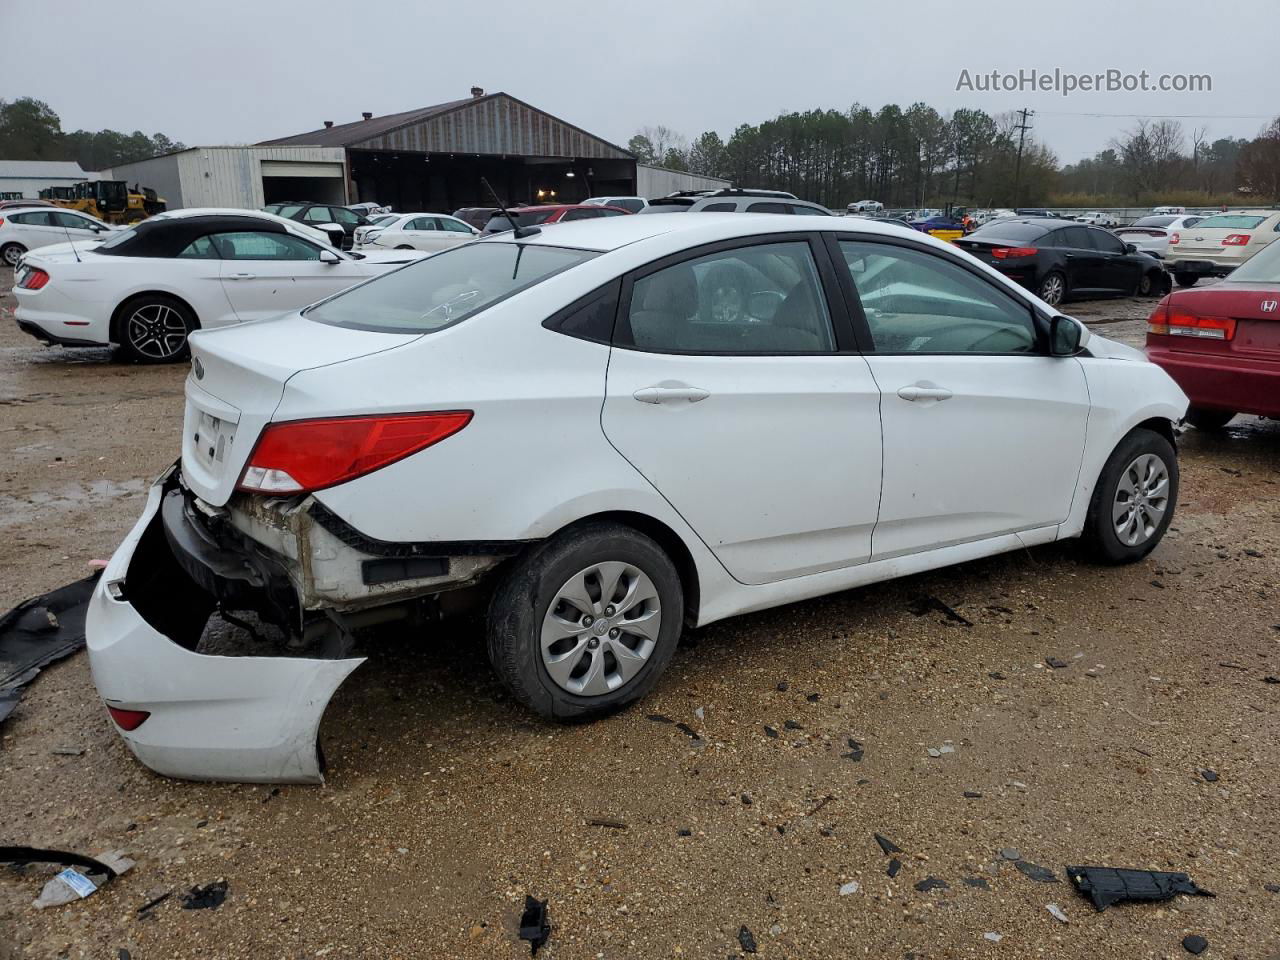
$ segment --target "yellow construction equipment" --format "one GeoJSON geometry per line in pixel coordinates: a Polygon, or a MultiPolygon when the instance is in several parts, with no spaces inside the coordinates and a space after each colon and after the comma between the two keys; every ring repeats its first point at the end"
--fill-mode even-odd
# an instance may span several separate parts
{"type": "Polygon", "coordinates": [[[166,209],[167,205],[151,188],[139,189],[136,184],[131,191],[124,180],[81,181],[72,187],[53,187],[40,191],[40,197],[57,205],[81,211],[111,224],[127,224],[136,222],[166,209]]]}

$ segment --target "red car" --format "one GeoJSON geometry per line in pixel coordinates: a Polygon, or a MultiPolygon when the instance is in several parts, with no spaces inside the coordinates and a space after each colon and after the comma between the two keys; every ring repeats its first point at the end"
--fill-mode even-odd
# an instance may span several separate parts
{"type": "Polygon", "coordinates": [[[1163,368],[1191,399],[1187,420],[1199,429],[1220,429],[1239,412],[1280,419],[1280,242],[1273,241],[1221,282],[1211,287],[1177,290],[1161,300],[1149,320],[1146,348],[1149,359],[1163,368]]]}
{"type": "MultiPolygon", "coordinates": [[[[510,212],[521,227],[631,214],[631,211],[622,208],[602,205],[557,204],[510,208],[510,212]]],[[[512,229],[510,221],[501,212],[495,212],[490,217],[482,232],[486,234],[504,232],[512,229]]]]}

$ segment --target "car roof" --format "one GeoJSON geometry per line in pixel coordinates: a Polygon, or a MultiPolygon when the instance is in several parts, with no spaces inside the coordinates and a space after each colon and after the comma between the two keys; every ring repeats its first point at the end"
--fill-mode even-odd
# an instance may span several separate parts
{"type": "MultiPolygon", "coordinates": [[[[700,213],[695,216],[621,216],[590,220],[562,222],[520,241],[551,246],[561,246],[606,252],[656,237],[679,233],[688,235],[690,245],[763,234],[808,232],[815,230],[883,235],[889,237],[931,238],[906,226],[883,223],[868,219],[828,217],[815,224],[816,219],[782,214],[700,213]]],[[[509,231],[490,235],[478,242],[514,242],[509,231]]]]}

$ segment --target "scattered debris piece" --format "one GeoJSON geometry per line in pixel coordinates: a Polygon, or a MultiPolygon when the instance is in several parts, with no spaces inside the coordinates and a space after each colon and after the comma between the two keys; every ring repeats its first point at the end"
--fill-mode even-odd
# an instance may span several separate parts
{"type": "Polygon", "coordinates": [[[744,953],[753,954],[757,953],[757,944],[751,931],[745,925],[741,925],[738,934],[738,941],[744,953]]]}
{"type": "Polygon", "coordinates": [[[1015,848],[1004,848],[999,851],[1001,858],[1012,861],[1017,861],[1022,859],[1020,851],[1015,848]]]}
{"type": "Polygon", "coordinates": [[[539,948],[544,945],[550,934],[550,926],[547,914],[547,900],[540,901],[526,894],[524,910],[519,921],[519,938],[530,942],[531,956],[535,956],[539,948]]]}
{"type": "Polygon", "coordinates": [[[1182,944],[1183,948],[1188,952],[1194,955],[1198,955],[1204,952],[1209,946],[1207,939],[1199,935],[1189,935],[1183,939],[1182,944]]]}
{"type": "Polygon", "coordinates": [[[1123,901],[1162,901],[1171,899],[1178,894],[1214,896],[1211,892],[1199,888],[1186,873],[1180,873],[1104,867],[1067,866],[1066,874],[1081,894],[1089,897],[1099,913],[1111,905],[1123,901]]]}
{"type": "Polygon", "coordinates": [[[938,758],[942,755],[938,749],[931,747],[927,749],[928,756],[932,758],[938,758]]]}
{"type": "Polygon", "coordinates": [[[860,884],[855,880],[852,880],[840,886],[839,891],[840,896],[847,896],[858,892],[860,888],[860,884]]]}
{"type": "Polygon", "coordinates": [[[826,795],[811,809],[810,809],[806,815],[811,817],[821,810],[834,799],[835,799],[833,795],[826,795]]]}
{"type": "Polygon", "coordinates": [[[933,876],[929,876],[914,885],[914,889],[920,892],[928,892],[937,889],[949,889],[949,884],[944,880],[933,876]]]}
{"type": "Polygon", "coordinates": [[[1231,662],[1221,661],[1217,666],[1242,671],[1247,671],[1249,668],[1243,665],[1231,662]]]}
{"type": "Polygon", "coordinates": [[[1002,935],[996,932],[988,932],[984,934],[984,939],[994,943],[998,943],[1003,939],[1002,935]]]}
{"type": "Polygon", "coordinates": [[[680,722],[676,724],[677,729],[684,733],[697,743],[702,743],[703,739],[700,734],[691,727],[685,723],[680,722]]]}
{"type": "Polygon", "coordinates": [[[153,909],[169,899],[174,891],[170,890],[157,895],[153,897],[141,906],[137,908],[136,913],[139,918],[143,919],[148,916],[153,909]]]}
{"type": "Polygon", "coordinates": [[[902,866],[902,862],[896,858],[892,858],[889,863],[886,872],[888,877],[893,878],[898,874],[902,866]]]}
{"type": "Polygon", "coordinates": [[[956,751],[954,745],[947,743],[938,748],[941,755],[954,754],[956,751]]]}
{"type": "Polygon", "coordinates": [[[963,791],[963,797],[967,799],[979,799],[983,798],[983,794],[981,792],[965,790],[967,791],[963,791]]]}
{"type": "Polygon", "coordinates": [[[1019,859],[1014,864],[1017,870],[1035,882],[1050,883],[1058,883],[1058,879],[1053,871],[1028,861],[1019,859]]]}
{"type": "Polygon", "coordinates": [[[629,830],[629,825],[625,822],[617,819],[599,817],[586,820],[588,825],[621,830],[629,830]]]}
{"type": "Polygon", "coordinates": [[[818,702],[821,698],[821,694],[816,692],[807,695],[806,698],[807,702],[812,703],[818,702]]]}
{"type": "Polygon", "coordinates": [[[1046,905],[1047,911],[1056,919],[1065,924],[1069,923],[1069,919],[1059,905],[1055,903],[1050,903],[1046,905]]]}
{"type": "Polygon", "coordinates": [[[850,753],[841,754],[841,757],[849,759],[855,762],[861,762],[864,756],[864,748],[862,743],[852,738],[848,738],[847,743],[850,749],[850,753]]]}
{"type": "Polygon", "coordinates": [[[1201,775],[1206,782],[1217,782],[1219,779],[1217,772],[1211,769],[1205,769],[1201,771],[1201,775]]]}
{"type": "Polygon", "coordinates": [[[753,804],[753,800],[751,796],[747,793],[742,793],[740,796],[740,800],[743,805],[749,806],[753,804]]]}
{"type": "Polygon", "coordinates": [[[990,890],[990,886],[987,880],[981,877],[962,877],[962,882],[967,886],[984,890],[990,890]]]}
{"type": "Polygon", "coordinates": [[[181,907],[186,910],[207,909],[216,909],[222,905],[226,898],[228,891],[228,883],[224,880],[218,880],[202,886],[194,886],[187,892],[181,895],[181,907]]]}
{"type": "Polygon", "coordinates": [[[998,671],[988,672],[988,677],[994,680],[1001,681],[1007,679],[1005,675],[1001,672],[998,671]]]}
{"type": "Polygon", "coordinates": [[[772,739],[779,739],[779,734],[778,730],[768,725],[764,725],[763,729],[766,736],[772,739]]]}
{"type": "Polygon", "coordinates": [[[0,617],[0,723],[16,708],[25,687],[46,665],[80,650],[85,640],[85,617],[89,598],[97,581],[98,572],[89,577],[64,586],[41,596],[24,601],[0,617]]]}
{"type": "Polygon", "coordinates": [[[893,842],[882,835],[875,833],[873,835],[875,840],[885,855],[889,855],[903,852],[901,848],[893,842]]]}
{"type": "Polygon", "coordinates": [[[1068,667],[1069,663],[1058,658],[1050,656],[1045,658],[1045,663],[1050,667],[1054,669],[1064,669],[1068,667]]]}
{"type": "Polygon", "coordinates": [[[700,721],[705,720],[705,711],[703,707],[699,706],[693,711],[696,718],[700,721]]]}
{"type": "Polygon", "coordinates": [[[122,851],[111,851],[95,858],[73,852],[23,846],[1,846],[0,851],[0,862],[21,866],[33,863],[49,863],[67,867],[46,883],[40,895],[32,904],[39,908],[64,904],[89,896],[111,880],[134,866],[134,861],[124,856],[122,851]]]}
{"type": "Polygon", "coordinates": [[[1273,883],[1264,884],[1264,891],[1275,894],[1280,894],[1280,884],[1273,883]]]}
{"type": "Polygon", "coordinates": [[[675,721],[671,718],[662,714],[652,714],[647,715],[646,719],[652,722],[667,724],[674,724],[675,721]]]}
{"type": "Polygon", "coordinates": [[[791,719],[784,721],[784,728],[788,730],[799,731],[804,729],[803,725],[796,721],[791,719]]]}
{"type": "Polygon", "coordinates": [[[677,835],[681,837],[688,837],[692,836],[692,831],[688,828],[681,828],[677,830],[677,835]]]}
{"type": "Polygon", "coordinates": [[[776,686],[777,691],[782,692],[786,692],[789,688],[789,684],[785,681],[780,681],[776,686]]]}
{"type": "Polygon", "coordinates": [[[910,608],[910,612],[919,617],[924,616],[933,610],[942,613],[948,621],[955,622],[967,627],[972,627],[973,623],[936,597],[931,595],[926,595],[918,598],[910,608]]]}
{"type": "Polygon", "coordinates": [[[84,748],[70,747],[58,747],[50,750],[50,754],[60,756],[82,756],[85,752],[84,748]]]}
{"type": "Polygon", "coordinates": [[[1263,678],[1263,682],[1267,684],[1280,684],[1280,677],[1272,676],[1269,675],[1263,678]]]}

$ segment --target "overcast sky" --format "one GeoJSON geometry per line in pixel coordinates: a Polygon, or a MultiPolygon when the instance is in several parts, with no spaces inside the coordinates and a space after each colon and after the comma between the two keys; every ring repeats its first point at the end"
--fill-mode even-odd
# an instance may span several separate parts
{"type": "Polygon", "coordinates": [[[1280,0],[1029,1],[994,5],[976,0],[785,0],[647,0],[619,3],[608,0],[416,0],[211,0],[1,0],[0,97],[34,96],[51,104],[66,130],[109,128],[167,134],[190,145],[249,143],[358,119],[363,110],[381,115],[464,97],[472,85],[504,91],[621,145],[641,126],[664,124],[690,137],[712,128],[726,138],[739,123],[757,123],[783,111],[923,101],[942,111],[975,106],[993,114],[1025,106],[1036,110],[1033,132],[1067,163],[1093,154],[1134,118],[1081,114],[1188,115],[1184,127],[1208,127],[1209,137],[1254,135],[1280,108],[1274,61],[1280,46],[1280,0]],[[1211,93],[957,92],[960,73],[1032,70],[1210,73],[1211,93]]]}

